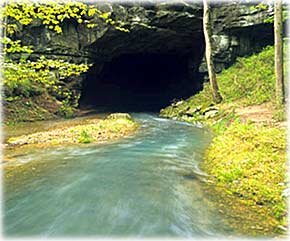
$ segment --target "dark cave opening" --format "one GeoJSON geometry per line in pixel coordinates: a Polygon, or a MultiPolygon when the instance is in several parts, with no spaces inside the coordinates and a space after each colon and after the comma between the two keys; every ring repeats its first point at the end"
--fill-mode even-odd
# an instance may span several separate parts
{"type": "Polygon", "coordinates": [[[83,83],[83,88],[80,103],[80,108],[93,108],[97,110],[106,112],[115,111],[137,112],[150,111],[158,111],[162,108],[167,106],[175,99],[187,98],[197,92],[201,87],[200,79],[197,73],[198,65],[194,66],[194,62],[190,56],[174,54],[141,53],[123,54],[102,65],[101,71],[97,63],[92,67],[83,83]]]}

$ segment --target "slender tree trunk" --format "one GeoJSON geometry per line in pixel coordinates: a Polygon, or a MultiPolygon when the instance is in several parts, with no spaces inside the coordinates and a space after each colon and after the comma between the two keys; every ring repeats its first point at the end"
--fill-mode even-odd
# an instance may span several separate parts
{"type": "Polygon", "coordinates": [[[219,103],[223,100],[219,92],[214,65],[212,57],[212,52],[211,35],[211,31],[210,16],[209,18],[210,11],[209,6],[207,0],[203,0],[203,5],[204,9],[203,16],[203,28],[205,40],[205,45],[206,49],[205,51],[207,66],[210,84],[214,103],[219,103]]]}
{"type": "Polygon", "coordinates": [[[276,102],[279,106],[280,105],[285,103],[285,96],[284,81],[283,60],[283,48],[282,27],[283,29],[282,22],[282,0],[276,0],[275,2],[274,15],[274,24],[275,46],[275,65],[276,87],[276,102]]]}

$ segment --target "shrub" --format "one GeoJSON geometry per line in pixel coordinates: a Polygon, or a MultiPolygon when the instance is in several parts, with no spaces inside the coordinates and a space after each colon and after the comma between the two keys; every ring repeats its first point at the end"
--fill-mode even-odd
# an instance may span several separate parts
{"type": "Polygon", "coordinates": [[[82,130],[80,134],[79,142],[82,143],[89,143],[93,142],[93,139],[91,135],[88,131],[84,130],[82,130]]]}

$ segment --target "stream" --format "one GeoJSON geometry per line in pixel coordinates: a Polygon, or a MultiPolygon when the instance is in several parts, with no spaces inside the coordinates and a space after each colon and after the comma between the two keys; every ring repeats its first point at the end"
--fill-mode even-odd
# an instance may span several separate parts
{"type": "Polygon", "coordinates": [[[15,156],[14,165],[32,165],[24,173],[23,177],[12,178],[4,181],[4,206],[3,210],[4,234],[8,236],[39,236],[43,237],[94,236],[174,237],[199,237],[222,236],[231,232],[230,228],[225,225],[223,218],[211,204],[202,188],[205,175],[199,168],[203,153],[211,139],[211,135],[206,129],[186,123],[159,118],[155,115],[149,114],[132,114],[133,118],[140,123],[140,129],[136,134],[120,140],[103,144],[91,144],[75,146],[54,147],[30,150],[22,155],[15,156]]]}

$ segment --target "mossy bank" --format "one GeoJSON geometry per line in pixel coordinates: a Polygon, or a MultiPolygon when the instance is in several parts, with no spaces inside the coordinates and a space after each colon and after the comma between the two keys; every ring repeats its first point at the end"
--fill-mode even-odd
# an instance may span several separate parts
{"type": "Polygon", "coordinates": [[[287,170],[286,155],[286,141],[285,106],[278,107],[273,103],[275,91],[274,62],[274,52],[273,47],[267,47],[261,53],[245,58],[238,59],[237,63],[217,76],[223,100],[221,104],[215,105],[212,101],[208,83],[204,84],[204,89],[198,94],[186,100],[181,100],[162,110],[160,116],[196,123],[201,123],[209,128],[214,132],[215,136],[205,155],[201,168],[209,174],[206,187],[216,201],[217,209],[225,210],[233,217],[230,225],[242,235],[269,236],[284,235],[287,228],[286,218],[287,212],[286,203],[288,192],[286,174],[287,170]],[[239,225],[238,219],[253,219],[244,228],[239,225]],[[258,215],[254,219],[248,214],[250,210],[258,215]],[[227,206],[226,210],[220,207],[227,206]]]}

